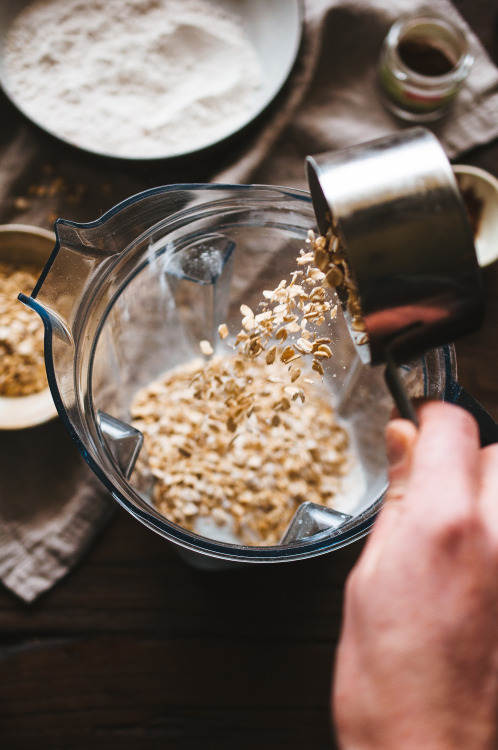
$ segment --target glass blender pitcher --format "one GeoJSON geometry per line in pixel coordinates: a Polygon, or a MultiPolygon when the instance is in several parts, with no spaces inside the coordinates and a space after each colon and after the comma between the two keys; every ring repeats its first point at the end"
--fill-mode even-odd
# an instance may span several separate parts
{"type": "MultiPolygon", "coordinates": [[[[216,353],[227,353],[240,326],[240,304],[257,307],[264,289],[273,289],[296,269],[296,259],[316,221],[309,193],[272,187],[193,184],[155,188],[129,198],[92,223],[80,224],[60,219],[56,223],[57,244],[31,296],[20,298],[44,320],[47,375],[60,417],[89,465],[115,498],[135,518],[173,543],[200,564],[215,567],[225,561],[251,563],[297,560],[331,551],[364,536],[374,521],[388,484],[382,432],[394,406],[381,368],[362,363],[340,306],[336,318],[326,325],[333,352],[325,367],[324,386],[340,421],[348,432],[355,466],[333,510],[306,500],[300,504],[278,544],[252,547],[214,528],[191,530],[176,524],[159,512],[152,501],[154,478],[148,472],[142,433],[131,424],[130,405],[136,392],[164,373],[199,357],[199,341],[212,341],[216,353]],[[219,323],[226,323],[231,336],[222,341],[217,334],[219,323]]],[[[451,345],[432,349],[427,354],[398,369],[408,395],[453,400],[456,395],[454,350],[451,345]]]]}

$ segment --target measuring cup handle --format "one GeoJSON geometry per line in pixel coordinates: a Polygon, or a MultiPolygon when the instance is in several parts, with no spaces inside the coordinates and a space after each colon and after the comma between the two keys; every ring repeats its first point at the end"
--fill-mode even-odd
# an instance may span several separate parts
{"type": "Polygon", "coordinates": [[[396,365],[389,352],[385,351],[386,365],[384,375],[385,381],[389,389],[401,417],[412,421],[417,428],[419,425],[415,408],[398,372],[396,365]]]}
{"type": "Polygon", "coordinates": [[[455,381],[452,381],[450,391],[449,401],[464,408],[467,411],[476,419],[479,428],[481,444],[484,447],[491,444],[498,443],[498,424],[477,400],[455,381]]]}

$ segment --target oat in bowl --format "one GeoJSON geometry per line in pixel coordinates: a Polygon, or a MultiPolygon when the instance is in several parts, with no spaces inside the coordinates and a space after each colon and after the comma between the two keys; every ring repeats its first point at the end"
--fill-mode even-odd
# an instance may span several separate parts
{"type": "Polygon", "coordinates": [[[51,231],[25,225],[2,225],[0,229],[0,429],[21,429],[42,423],[56,416],[56,411],[47,382],[44,358],[44,334],[43,323],[37,316],[18,301],[17,297],[20,292],[30,294],[55,244],[55,237],[51,231]]]}

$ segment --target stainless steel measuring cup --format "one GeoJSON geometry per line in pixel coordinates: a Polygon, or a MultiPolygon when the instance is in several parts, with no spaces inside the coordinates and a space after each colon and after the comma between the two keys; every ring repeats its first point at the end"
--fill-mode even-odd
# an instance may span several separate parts
{"type": "MultiPolygon", "coordinates": [[[[401,381],[396,366],[422,354],[434,346],[439,346],[478,329],[482,321],[484,303],[479,266],[475,251],[472,232],[452,168],[437,138],[428,130],[417,127],[357,146],[307,158],[308,179],[319,230],[325,235],[333,218],[345,244],[349,265],[357,286],[369,342],[358,347],[359,357],[373,365],[385,363],[387,383],[402,415],[416,421],[414,410],[401,381]]],[[[485,443],[498,441],[498,429],[495,422],[470,395],[455,384],[455,401],[462,404],[478,418],[485,443]]]]}

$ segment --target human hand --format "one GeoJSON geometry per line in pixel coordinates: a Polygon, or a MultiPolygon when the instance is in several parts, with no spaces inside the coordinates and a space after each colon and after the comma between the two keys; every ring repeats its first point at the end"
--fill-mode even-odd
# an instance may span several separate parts
{"type": "Polygon", "coordinates": [[[390,486],[384,506],[362,554],[347,582],[342,632],[337,655],[333,692],[333,713],[340,747],[344,750],[485,750],[496,747],[498,691],[498,444],[481,449],[476,423],[463,409],[443,403],[428,403],[419,410],[420,428],[405,420],[394,419],[385,431],[390,464],[390,486]]]}

